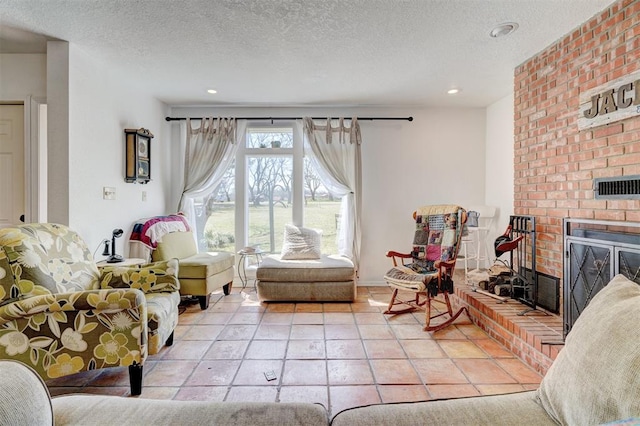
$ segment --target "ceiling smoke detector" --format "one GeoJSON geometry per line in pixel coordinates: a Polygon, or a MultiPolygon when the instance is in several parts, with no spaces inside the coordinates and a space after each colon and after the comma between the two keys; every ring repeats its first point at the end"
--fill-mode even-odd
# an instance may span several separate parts
{"type": "Polygon", "coordinates": [[[519,25],[514,22],[507,22],[509,23],[504,23],[497,26],[488,34],[493,38],[497,38],[509,35],[518,29],[519,25]]]}

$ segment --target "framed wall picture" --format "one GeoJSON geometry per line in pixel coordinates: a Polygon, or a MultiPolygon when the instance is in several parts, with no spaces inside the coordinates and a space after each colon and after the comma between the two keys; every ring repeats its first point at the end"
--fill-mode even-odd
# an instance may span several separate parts
{"type": "Polygon", "coordinates": [[[125,181],[132,183],[140,183],[147,184],[151,179],[151,139],[154,137],[148,129],[141,128],[139,129],[125,129],[125,181]]]}

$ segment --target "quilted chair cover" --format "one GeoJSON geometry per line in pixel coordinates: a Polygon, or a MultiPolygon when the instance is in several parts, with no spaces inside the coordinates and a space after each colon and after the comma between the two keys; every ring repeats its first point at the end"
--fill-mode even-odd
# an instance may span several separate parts
{"type": "MultiPolygon", "coordinates": [[[[430,315],[431,305],[431,300],[441,292],[444,296],[449,315],[454,317],[451,310],[448,294],[453,292],[453,284],[452,277],[467,216],[465,211],[462,207],[455,205],[434,205],[419,208],[414,214],[415,228],[412,248],[411,252],[406,254],[391,251],[387,253],[387,257],[393,257],[394,266],[385,274],[384,279],[394,290],[387,314],[394,314],[408,312],[427,304],[427,317],[425,330],[430,328],[430,319],[436,317],[430,315]],[[397,299],[398,290],[416,293],[415,300],[407,302],[397,299]],[[397,304],[405,304],[411,306],[405,310],[395,311],[391,308],[397,304]],[[421,302],[418,297],[422,294],[428,295],[428,301],[421,302]]],[[[444,324],[447,325],[456,318],[452,318],[444,324]]]]}
{"type": "Polygon", "coordinates": [[[106,284],[100,289],[100,283],[111,281],[101,276],[86,245],[79,235],[64,225],[48,224],[30,224],[12,228],[0,229],[0,359],[15,359],[31,367],[45,380],[61,377],[83,371],[111,367],[141,365],[147,357],[150,323],[164,320],[163,327],[174,326],[177,321],[177,301],[175,308],[175,318],[156,319],[171,316],[174,309],[171,305],[176,300],[178,282],[173,273],[173,285],[166,285],[162,305],[166,312],[160,315],[149,298],[161,292],[145,294],[144,273],[129,278],[129,283],[121,288],[110,288],[106,284]]]}

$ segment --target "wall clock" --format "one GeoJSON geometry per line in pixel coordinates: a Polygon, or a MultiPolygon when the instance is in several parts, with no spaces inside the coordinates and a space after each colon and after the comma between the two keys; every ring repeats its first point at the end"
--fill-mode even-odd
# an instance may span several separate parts
{"type": "Polygon", "coordinates": [[[139,129],[125,129],[125,181],[128,182],[147,184],[151,179],[150,171],[151,161],[151,139],[155,136],[147,129],[141,128],[139,129]]]}

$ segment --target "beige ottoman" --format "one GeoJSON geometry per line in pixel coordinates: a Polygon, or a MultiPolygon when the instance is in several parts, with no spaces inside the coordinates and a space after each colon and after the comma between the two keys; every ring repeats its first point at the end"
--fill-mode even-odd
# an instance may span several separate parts
{"type": "Polygon", "coordinates": [[[209,306],[210,294],[221,287],[225,295],[230,294],[232,284],[234,276],[234,265],[235,259],[234,254],[227,252],[208,252],[198,253],[192,232],[173,232],[163,236],[152,254],[153,261],[174,258],[179,260],[178,278],[180,282],[180,295],[197,296],[202,311],[209,306]]]}
{"type": "Polygon", "coordinates": [[[328,302],[352,302],[356,296],[356,290],[355,269],[352,261],[345,257],[337,255],[322,255],[320,259],[302,260],[282,260],[279,255],[270,255],[265,257],[257,269],[256,274],[257,281],[256,286],[258,296],[261,301],[328,302]]]}

